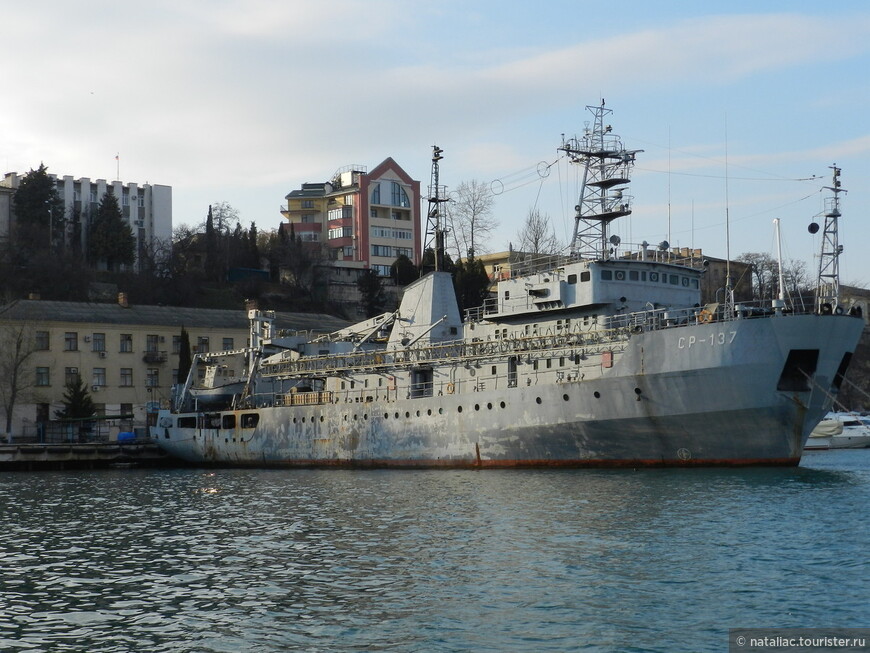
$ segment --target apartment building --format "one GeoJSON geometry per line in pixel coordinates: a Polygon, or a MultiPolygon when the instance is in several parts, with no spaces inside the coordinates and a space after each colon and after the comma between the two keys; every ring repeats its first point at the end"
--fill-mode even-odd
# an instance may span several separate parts
{"type": "MultiPolygon", "coordinates": [[[[13,433],[26,436],[36,433],[38,425],[54,419],[56,411],[61,409],[66,383],[77,378],[83,378],[101,415],[134,414],[133,424],[144,431],[149,416],[169,400],[171,387],[178,382],[178,366],[182,326],[188,333],[192,351],[204,352],[243,348],[248,344],[250,327],[245,310],[224,310],[161,306],[129,306],[122,294],[116,304],[28,300],[17,300],[0,309],[0,365],[8,367],[10,354],[7,344],[19,331],[27,335],[18,398],[13,413],[13,433]]],[[[347,321],[321,314],[276,313],[276,329],[328,332],[346,327],[347,321]]],[[[0,379],[0,396],[9,392],[9,377],[0,379]]]]}
{"type": "MultiPolygon", "coordinates": [[[[63,176],[49,175],[55,182],[58,194],[62,198],[65,209],[64,219],[68,220],[75,214],[82,215],[81,248],[86,252],[87,242],[87,217],[95,212],[99,203],[105,194],[111,190],[117,199],[124,218],[130,227],[136,242],[137,266],[140,252],[160,242],[170,242],[172,234],[172,188],[168,186],[116,181],[107,181],[103,179],[75,178],[68,175],[63,176]]],[[[21,177],[15,172],[6,174],[0,185],[6,192],[0,191],[0,237],[9,235],[12,212],[11,202],[1,199],[18,188],[21,177]]]]}
{"type": "Polygon", "coordinates": [[[330,260],[335,261],[337,266],[347,263],[351,267],[369,267],[382,276],[389,276],[390,267],[397,257],[403,254],[418,264],[421,257],[420,182],[414,180],[390,157],[370,171],[363,165],[346,166],[336,171],[330,181],[322,183],[306,183],[286,196],[287,208],[281,212],[293,227],[295,235],[304,242],[321,244],[330,260]]]}

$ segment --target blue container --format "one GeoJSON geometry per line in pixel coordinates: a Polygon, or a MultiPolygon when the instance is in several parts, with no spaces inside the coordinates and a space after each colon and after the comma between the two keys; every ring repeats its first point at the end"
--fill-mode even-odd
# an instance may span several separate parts
{"type": "Polygon", "coordinates": [[[131,441],[136,439],[136,434],[133,432],[119,432],[117,439],[118,442],[126,442],[131,441]]]}

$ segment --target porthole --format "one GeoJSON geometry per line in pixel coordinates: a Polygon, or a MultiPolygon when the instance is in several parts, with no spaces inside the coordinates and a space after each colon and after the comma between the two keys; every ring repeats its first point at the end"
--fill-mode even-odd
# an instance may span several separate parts
{"type": "Polygon", "coordinates": [[[384,413],[384,419],[388,419],[389,417],[388,413],[384,413]]]}
{"type": "Polygon", "coordinates": [[[536,397],[536,402],[537,404],[541,404],[542,403],[542,399],[540,397],[536,397]]]}
{"type": "Polygon", "coordinates": [[[416,413],[416,417],[420,417],[421,414],[419,410],[417,410],[416,413]]]}
{"type": "Polygon", "coordinates": [[[394,416],[395,416],[396,419],[399,419],[400,415],[399,412],[396,412],[394,416]]]}
{"type": "Polygon", "coordinates": [[[480,408],[479,404],[475,404],[474,407],[475,411],[479,411],[480,409],[480,408]]]}
{"type": "Polygon", "coordinates": [[[319,419],[319,420],[321,423],[324,422],[324,417],[322,414],[319,419]]]}
{"type": "Polygon", "coordinates": [[[364,420],[368,420],[368,414],[364,414],[363,417],[364,420]]]}
{"type": "Polygon", "coordinates": [[[427,410],[427,415],[431,416],[432,414],[432,410],[430,409],[427,410]]]}
{"type": "Polygon", "coordinates": [[[459,406],[457,409],[458,412],[461,413],[463,412],[463,410],[462,406],[459,406]]]}
{"type": "Polygon", "coordinates": [[[406,411],[405,416],[405,418],[410,418],[410,412],[406,411]]]}
{"type": "Polygon", "coordinates": [[[600,398],[601,394],[597,391],[596,390],[593,394],[593,395],[596,399],[600,398]]]}
{"type": "Polygon", "coordinates": [[[439,408],[438,411],[439,415],[443,414],[443,408],[439,408]]]}
{"type": "Polygon", "coordinates": [[[567,402],[568,400],[569,402],[569,395],[567,394],[563,394],[563,400],[567,402]]]}
{"type": "Polygon", "coordinates": [[[492,410],[493,406],[493,404],[491,403],[487,403],[487,408],[488,410],[492,410]]]}
{"type": "Polygon", "coordinates": [[[506,406],[505,402],[503,401],[501,402],[500,403],[500,408],[504,409],[506,406]]]}
{"type": "Polygon", "coordinates": [[[294,424],[297,423],[297,418],[295,417],[294,416],[293,421],[294,424]]]}

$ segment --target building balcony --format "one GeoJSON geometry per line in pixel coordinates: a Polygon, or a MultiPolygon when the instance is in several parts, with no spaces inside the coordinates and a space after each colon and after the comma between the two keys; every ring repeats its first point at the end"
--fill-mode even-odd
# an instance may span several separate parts
{"type": "Polygon", "coordinates": [[[143,362],[150,364],[161,364],[166,362],[167,358],[167,351],[148,351],[143,356],[143,362]]]}
{"type": "Polygon", "coordinates": [[[292,222],[294,232],[298,234],[304,232],[317,232],[319,233],[323,231],[323,227],[322,223],[314,222],[305,223],[301,222],[292,222]]]}

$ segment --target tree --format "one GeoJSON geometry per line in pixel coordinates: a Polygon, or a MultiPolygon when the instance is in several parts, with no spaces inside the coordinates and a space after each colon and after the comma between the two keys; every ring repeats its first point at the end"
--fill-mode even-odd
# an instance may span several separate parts
{"type": "MultiPolygon", "coordinates": [[[[769,253],[743,253],[734,260],[750,264],[752,272],[752,281],[753,297],[757,300],[774,299],[779,293],[779,264],[769,253]]],[[[783,263],[783,277],[786,295],[796,300],[802,296],[810,294],[811,284],[805,262],[797,260],[788,260],[783,263]]]]}
{"type": "Polygon", "coordinates": [[[490,281],[483,264],[479,259],[469,258],[457,264],[453,279],[459,309],[461,313],[468,309],[481,306],[489,294],[490,281]]]}
{"type": "Polygon", "coordinates": [[[391,266],[390,276],[395,281],[398,286],[406,286],[420,277],[419,270],[405,254],[400,254],[391,266]]]}
{"type": "Polygon", "coordinates": [[[191,349],[189,335],[185,328],[182,326],[180,337],[179,357],[178,366],[178,384],[185,384],[192,364],[191,349]]]}
{"type": "Polygon", "coordinates": [[[260,268],[260,254],[258,246],[258,236],[256,224],[252,221],[248,233],[248,259],[247,267],[258,269],[260,268]]]}
{"type": "Polygon", "coordinates": [[[239,211],[226,201],[215,202],[210,205],[210,215],[212,216],[214,228],[219,236],[230,235],[234,224],[238,224],[240,220],[240,216],[239,211]]]}
{"type": "Polygon", "coordinates": [[[32,170],[23,176],[13,197],[13,207],[15,218],[15,240],[17,246],[29,252],[54,249],[53,244],[59,241],[63,243],[64,209],[63,201],[58,192],[54,181],[49,175],[46,167],[42,162],[37,170],[32,170]]]}
{"type": "Polygon", "coordinates": [[[474,180],[460,183],[455,192],[451,194],[451,201],[446,204],[447,220],[454,243],[454,250],[457,258],[471,258],[477,254],[488,250],[486,244],[493,230],[498,226],[498,222],[492,215],[494,197],[489,187],[483,182],[474,180]]]}
{"type": "Polygon", "coordinates": [[[94,415],[96,409],[94,404],[82,377],[77,375],[74,379],[69,381],[65,387],[65,392],[62,401],[63,405],[63,409],[55,412],[55,417],[59,419],[81,419],[91,417],[94,415]]]}
{"type": "Polygon", "coordinates": [[[7,441],[11,441],[11,429],[15,405],[18,401],[36,382],[35,376],[28,376],[27,364],[35,349],[32,326],[23,324],[18,326],[5,326],[0,329],[0,401],[5,412],[5,435],[7,441]]]}
{"type": "Polygon", "coordinates": [[[542,214],[538,209],[530,208],[522,227],[518,234],[519,248],[521,252],[534,255],[548,255],[557,254],[562,247],[554,231],[548,214],[542,214]]]}
{"type": "Polygon", "coordinates": [[[379,314],[383,312],[386,305],[386,298],[381,279],[375,271],[371,269],[367,269],[358,278],[357,285],[361,296],[360,307],[364,315],[368,318],[379,314]]]}
{"type": "Polygon", "coordinates": [[[131,265],[135,259],[135,240],[130,228],[123,219],[122,212],[113,193],[105,193],[88,228],[88,260],[93,266],[101,261],[105,262],[107,270],[114,271],[117,265],[131,265]]]}

